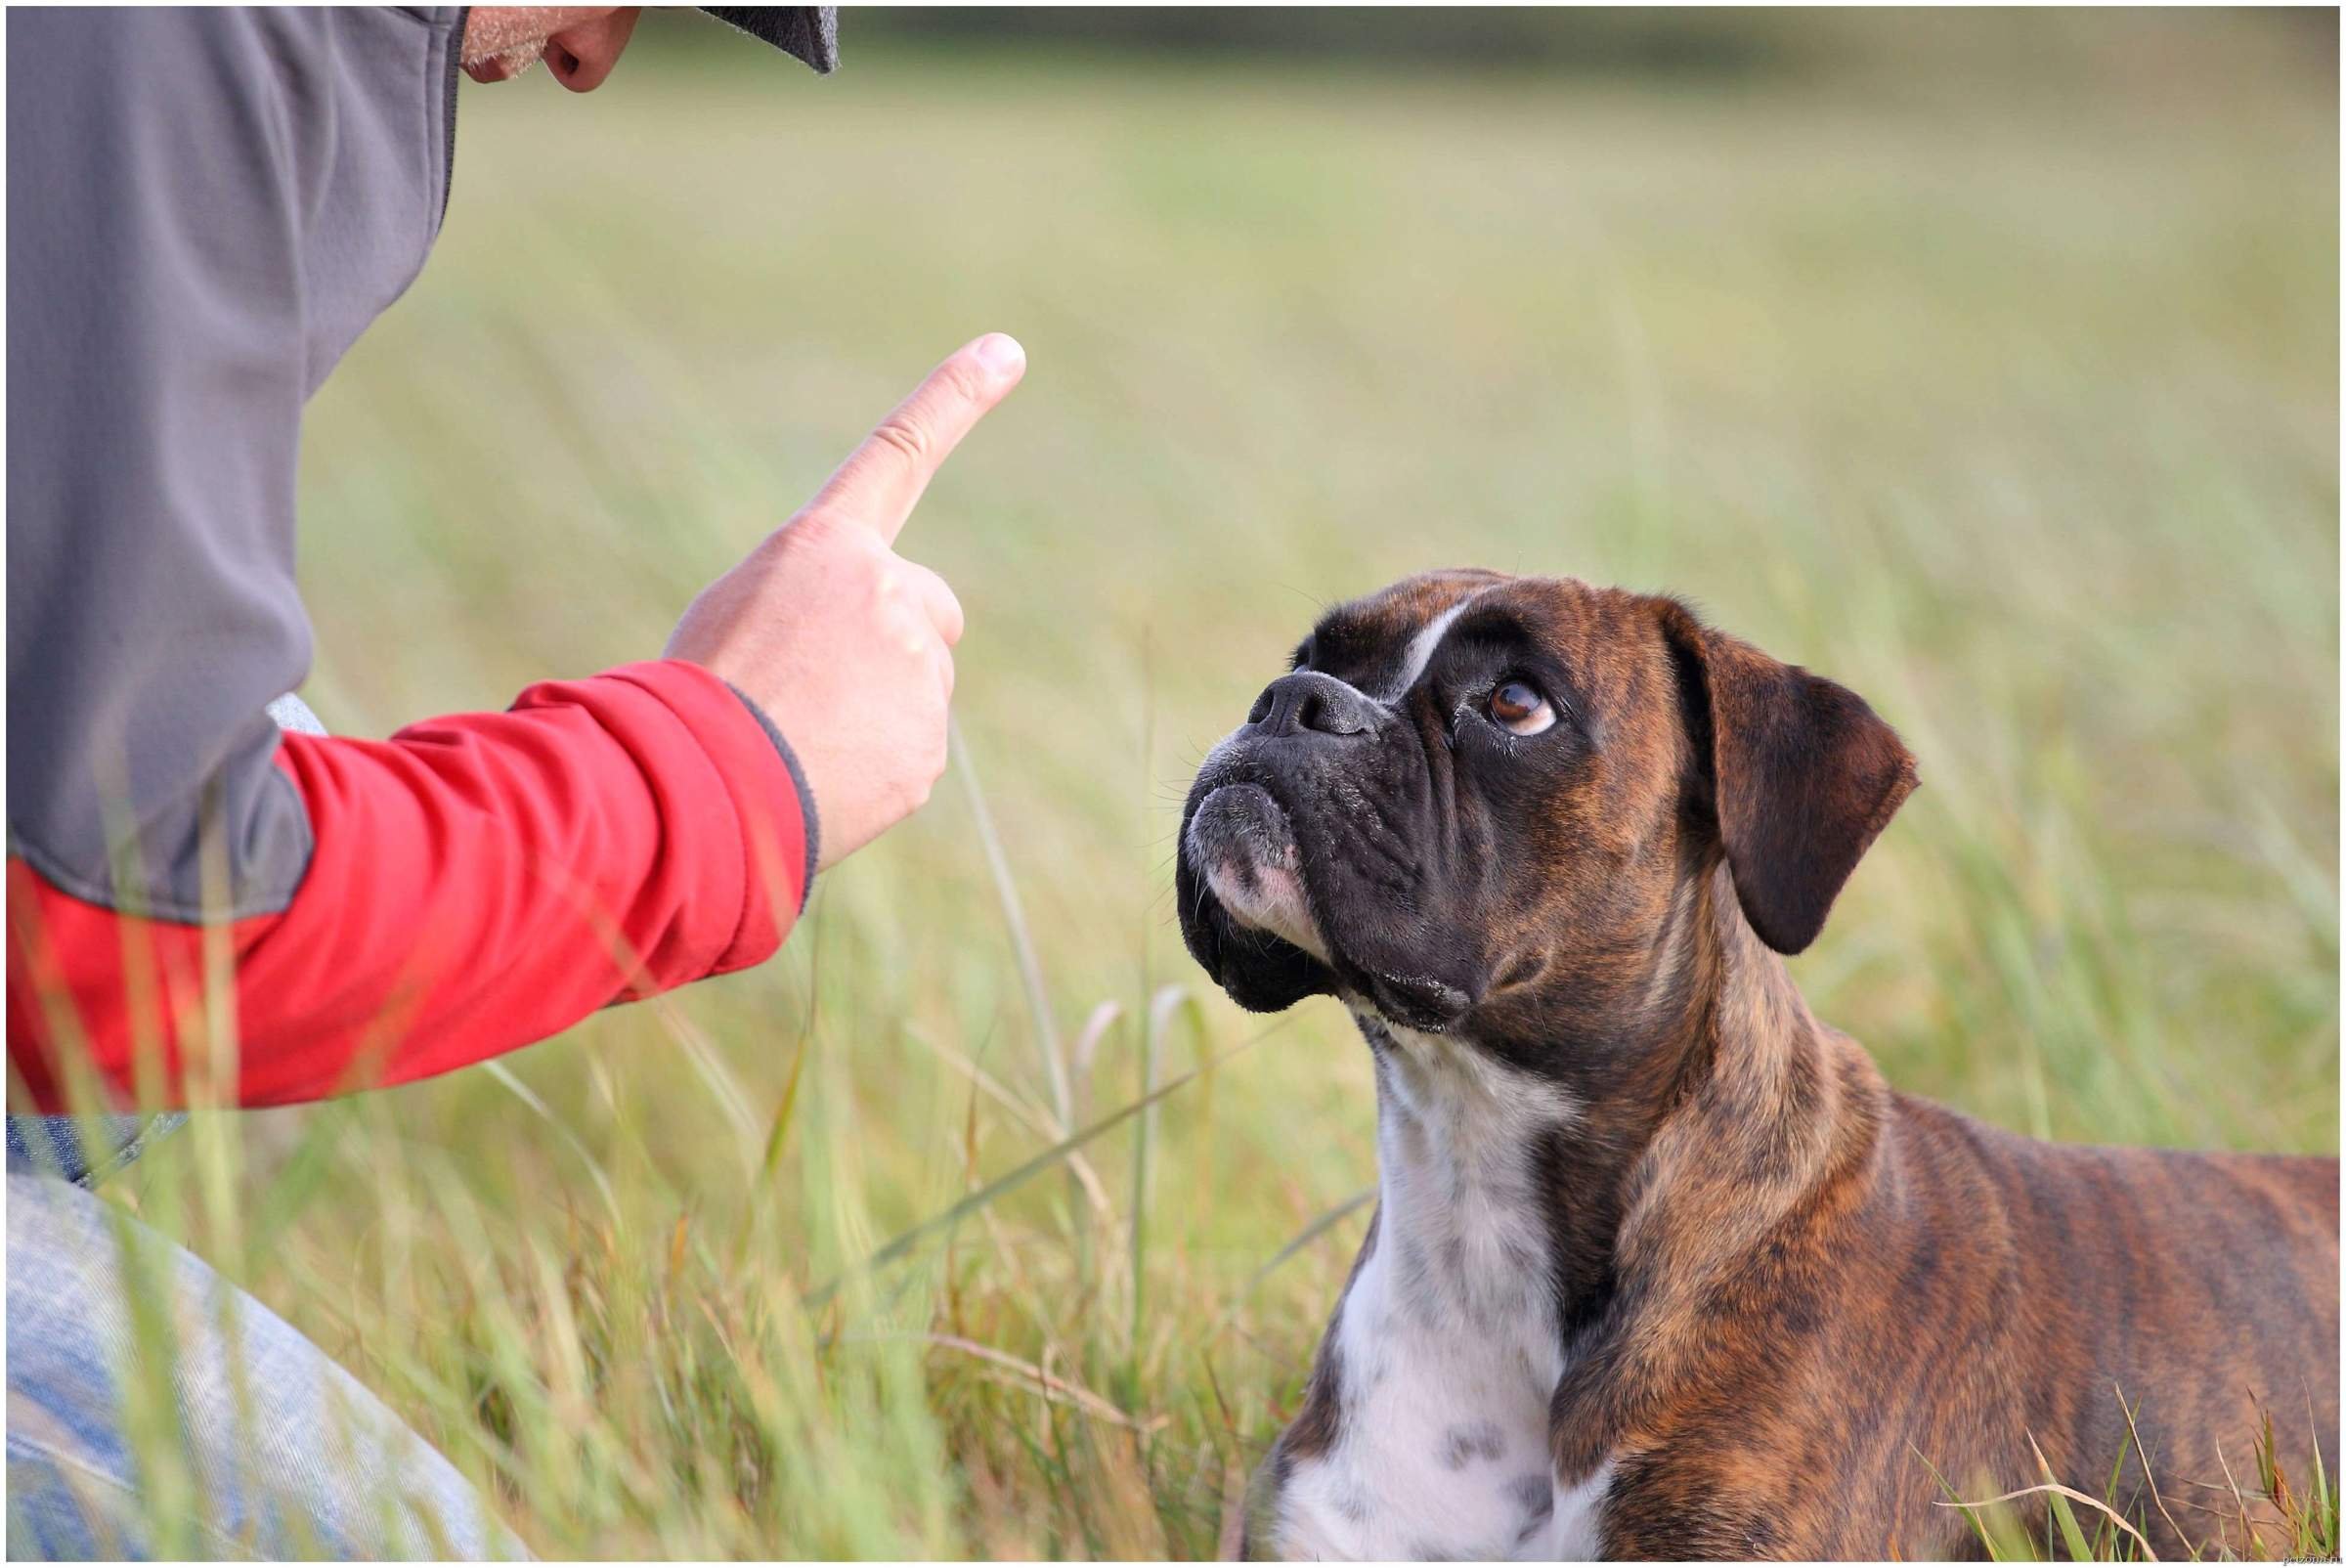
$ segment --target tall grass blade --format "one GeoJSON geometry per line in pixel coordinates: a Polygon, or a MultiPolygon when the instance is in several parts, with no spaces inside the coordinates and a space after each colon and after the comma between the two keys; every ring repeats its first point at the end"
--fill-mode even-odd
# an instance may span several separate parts
{"type": "MultiPolygon", "coordinates": [[[[859,1267],[809,1291],[803,1299],[808,1311],[818,1310],[830,1301],[850,1278],[871,1273],[908,1254],[923,1241],[1023,1186],[1034,1177],[1062,1163],[1068,1154],[1184,1088],[1208,1070],[1201,1067],[1169,1081],[1146,1097],[1122,1108],[1037,1154],[939,1213],[898,1235],[870,1254],[859,1267]]],[[[1210,1066],[1221,1066],[1290,1025],[1293,1014],[1213,1058],[1210,1066]]]]}
{"type": "Polygon", "coordinates": [[[1035,1026],[1037,1051],[1062,1127],[1071,1127],[1074,1117],[1070,1080],[1032,935],[1004,849],[977,775],[967,739],[954,721],[949,734],[950,749],[1008,930],[1035,1026]]]}

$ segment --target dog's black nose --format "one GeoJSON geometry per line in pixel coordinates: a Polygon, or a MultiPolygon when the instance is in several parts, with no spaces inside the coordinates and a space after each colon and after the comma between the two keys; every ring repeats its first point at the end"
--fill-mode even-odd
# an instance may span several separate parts
{"type": "Polygon", "coordinates": [[[1299,671],[1275,680],[1263,692],[1249,713],[1247,723],[1268,737],[1287,736],[1307,731],[1338,736],[1369,733],[1375,728],[1376,707],[1358,690],[1331,676],[1313,671],[1299,671]]]}

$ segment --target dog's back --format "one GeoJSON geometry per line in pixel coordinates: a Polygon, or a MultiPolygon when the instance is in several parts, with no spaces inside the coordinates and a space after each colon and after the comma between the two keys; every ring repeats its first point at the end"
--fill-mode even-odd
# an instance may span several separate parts
{"type": "MultiPolygon", "coordinates": [[[[1989,1271],[1992,1322],[1974,1324],[1970,1348],[1986,1374],[1969,1390],[1939,1387],[1937,1399],[1981,1404],[1946,1428],[1984,1438],[1991,1452],[1926,1454],[1955,1485],[1993,1479],[1999,1492],[2042,1481],[2025,1444],[2032,1437],[2061,1482],[2101,1497],[2124,1454],[2115,1502],[2143,1523],[2159,1552],[2247,1550],[2241,1508],[2262,1527],[2277,1516],[2258,1509],[2259,1445],[2267,1416],[2282,1479],[2304,1499],[2318,1442],[2323,1474],[2336,1476],[2339,1451],[2339,1169],[2337,1159],[2049,1144],[1988,1127],[1933,1104],[1897,1096],[1887,1157],[1933,1168],[1935,1193],[1963,1195],[1954,1210],[1931,1216],[1929,1248],[1956,1266],[1989,1271]]],[[[1935,1372],[1923,1356],[1912,1370],[1926,1381],[1935,1372]]],[[[2266,1550],[2286,1546],[2268,1532],[2266,1550]]]]}
{"type": "MultiPolygon", "coordinates": [[[[1611,1543],[1626,1554],[1782,1555],[1808,1558],[1950,1557],[1981,1548],[1975,1527],[1949,1501],[1977,1502],[2045,1482],[2036,1449],[2058,1482],[2115,1504],[2163,1556],[2248,1550],[2243,1509],[2271,1552],[2290,1544],[2278,1512],[2260,1501],[2258,1444],[2268,1413],[2283,1480],[2304,1500],[2318,1441],[2324,1475],[2338,1474],[2338,1168],[2336,1160],[2056,1145],[2002,1131],[1925,1101],[1886,1094],[1871,1151],[1731,1267],[1735,1299],[1705,1330],[1709,1368],[1649,1420],[1606,1513],[1611,1543]]],[[[2041,1493],[2017,1506],[2039,1541],[2049,1523],[2041,1493]]]]}

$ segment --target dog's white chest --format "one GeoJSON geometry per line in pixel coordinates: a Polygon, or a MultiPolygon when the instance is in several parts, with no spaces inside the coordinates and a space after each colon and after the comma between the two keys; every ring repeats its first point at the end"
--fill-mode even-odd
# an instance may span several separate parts
{"type": "Polygon", "coordinates": [[[1325,1452],[1295,1459],[1277,1497],[1270,1546],[1284,1558],[1578,1559],[1594,1554],[1596,1506],[1610,1478],[1607,1469],[1567,1493],[1552,1483],[1548,1401],[1565,1368],[1550,1281],[1548,1237],[1528,1153],[1540,1128],[1568,1118],[1573,1108],[1550,1085],[1485,1061],[1452,1043],[1394,1031],[1395,1045],[1380,1058],[1380,1207],[1376,1244],[1354,1281],[1332,1328],[1340,1416],[1325,1452]]]}
{"type": "Polygon", "coordinates": [[[1574,1560],[1594,1554],[1593,1503],[1607,1477],[1565,1494],[1552,1483],[1546,1395],[1563,1369],[1555,1350],[1487,1339],[1463,1325],[1454,1333],[1420,1332],[1395,1322],[1372,1257],[1348,1297],[1339,1331],[1346,1406],[1335,1441],[1325,1454],[1295,1462],[1281,1492],[1275,1546],[1287,1558],[1574,1560]]]}

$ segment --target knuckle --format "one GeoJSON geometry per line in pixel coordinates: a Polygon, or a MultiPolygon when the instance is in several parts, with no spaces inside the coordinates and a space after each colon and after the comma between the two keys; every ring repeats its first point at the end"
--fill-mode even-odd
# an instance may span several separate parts
{"type": "Polygon", "coordinates": [[[871,552],[864,544],[872,537],[869,529],[834,504],[819,504],[804,510],[768,539],[776,558],[795,556],[802,562],[820,559],[829,570],[831,563],[845,562],[852,573],[871,552]]]}
{"type": "Polygon", "coordinates": [[[986,390],[986,384],[982,373],[967,355],[952,358],[941,370],[939,379],[947,392],[960,401],[975,403],[981,400],[986,390]]]}
{"type": "Polygon", "coordinates": [[[929,431],[915,416],[893,414],[873,430],[873,438],[876,443],[892,450],[912,464],[919,465],[926,462],[933,444],[929,431]]]}
{"type": "Polygon", "coordinates": [[[770,537],[768,543],[778,547],[802,547],[822,545],[838,538],[842,532],[843,520],[834,512],[823,506],[811,506],[799,513],[770,537]]]}

